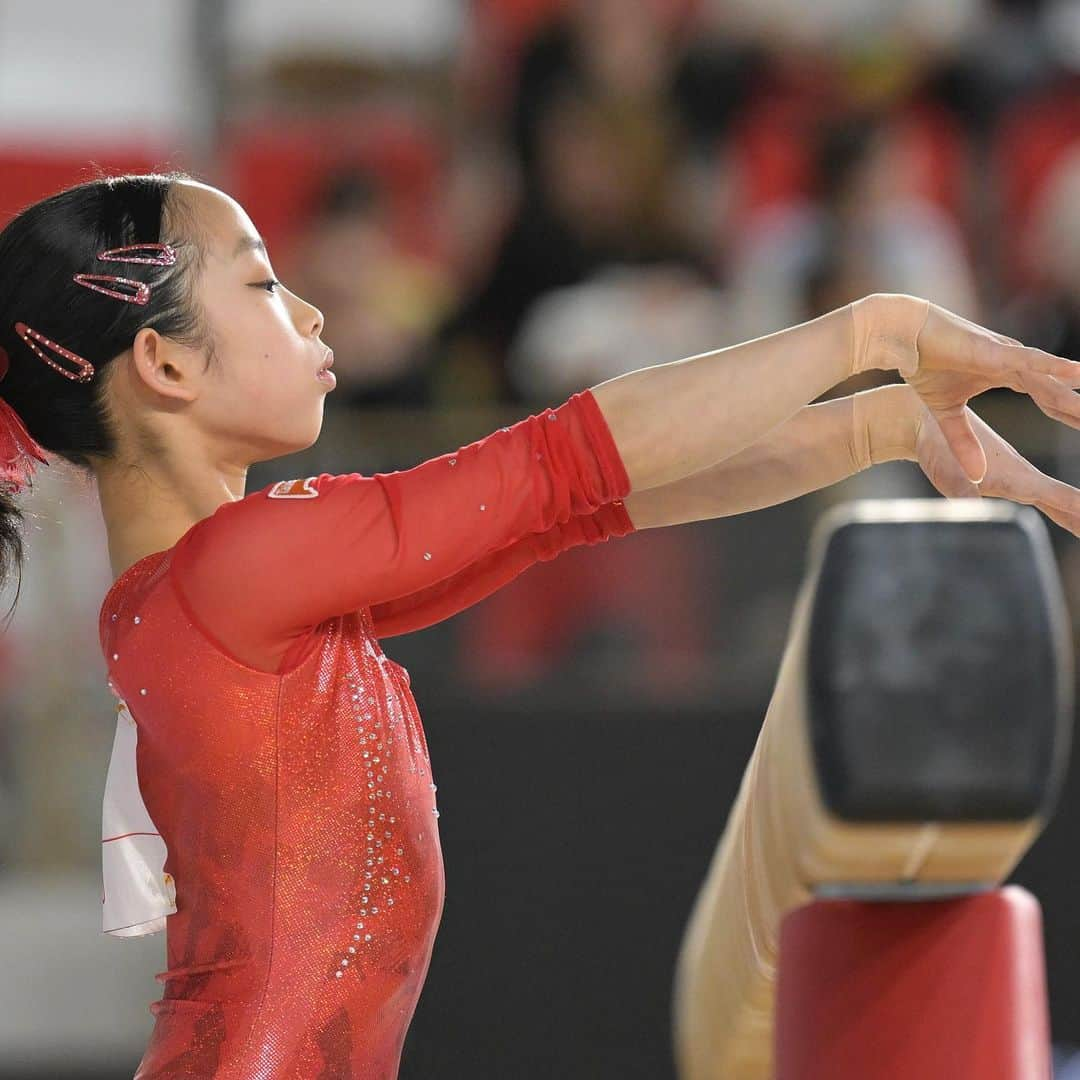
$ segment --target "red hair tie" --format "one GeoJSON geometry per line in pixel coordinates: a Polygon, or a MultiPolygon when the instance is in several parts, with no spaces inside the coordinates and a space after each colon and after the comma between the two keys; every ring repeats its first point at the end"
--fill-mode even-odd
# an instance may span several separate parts
{"type": "MultiPolygon", "coordinates": [[[[0,397],[0,482],[16,494],[31,485],[31,479],[38,462],[48,465],[43,448],[32,438],[21,419],[7,401],[0,397]]],[[[6,350],[0,347],[0,381],[6,376],[10,361],[6,350]]]]}

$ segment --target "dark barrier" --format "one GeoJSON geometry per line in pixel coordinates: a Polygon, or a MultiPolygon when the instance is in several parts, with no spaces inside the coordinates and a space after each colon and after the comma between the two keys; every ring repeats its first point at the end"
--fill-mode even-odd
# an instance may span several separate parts
{"type": "MultiPolygon", "coordinates": [[[[516,1080],[618,1080],[674,1078],[674,1064],[669,1032],[672,982],[678,946],[705,866],[723,829],[769,701],[740,713],[684,709],[673,716],[624,708],[569,711],[555,698],[539,694],[495,708],[464,700],[428,698],[418,689],[436,779],[447,883],[445,908],[427,982],[404,1048],[401,1080],[507,1077],[516,1080]]],[[[1053,1037],[1059,1041],[1080,1042],[1080,878],[1074,840],[1080,828],[1080,796],[1071,764],[1056,810],[1045,830],[1008,880],[1030,888],[1042,904],[1053,1037]]]]}

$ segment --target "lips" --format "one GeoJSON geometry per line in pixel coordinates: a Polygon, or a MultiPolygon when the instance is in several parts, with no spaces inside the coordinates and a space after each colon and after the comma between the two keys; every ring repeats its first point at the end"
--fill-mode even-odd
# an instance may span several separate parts
{"type": "Polygon", "coordinates": [[[328,350],[326,358],[319,370],[320,373],[327,370],[333,363],[334,355],[332,350],[328,350]]]}

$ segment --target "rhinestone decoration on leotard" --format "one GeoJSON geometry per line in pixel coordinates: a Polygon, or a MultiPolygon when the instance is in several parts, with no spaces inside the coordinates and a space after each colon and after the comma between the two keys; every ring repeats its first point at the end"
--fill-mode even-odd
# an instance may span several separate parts
{"type": "MultiPolygon", "coordinates": [[[[394,827],[398,822],[397,815],[378,808],[379,801],[390,798],[393,792],[380,786],[388,780],[395,733],[405,730],[414,753],[408,756],[410,772],[417,773],[416,758],[427,756],[426,746],[414,727],[411,713],[403,708],[399,690],[400,667],[375,648],[371,640],[363,642],[362,651],[372,676],[371,685],[365,685],[360,674],[346,676],[345,681],[359,740],[362,767],[361,780],[369,799],[367,817],[363,820],[366,843],[358,921],[351,936],[352,943],[346,943],[335,971],[335,978],[342,978],[351,961],[357,959],[357,944],[370,946],[375,938],[370,920],[392,910],[399,899],[392,890],[394,886],[411,883],[411,876],[396,865],[387,865],[383,851],[393,850],[398,857],[405,854],[404,846],[394,846],[394,827]],[[383,695],[381,706],[376,703],[375,693],[380,687],[383,695]]],[[[439,809],[432,807],[433,816],[439,817],[439,809]]],[[[432,793],[437,785],[430,783],[432,793]]]]}
{"type": "MultiPolygon", "coordinates": [[[[389,798],[390,792],[380,787],[388,771],[392,734],[387,730],[384,743],[376,740],[376,731],[367,732],[365,737],[365,726],[373,723],[378,732],[383,732],[383,725],[377,710],[373,710],[374,698],[350,676],[347,680],[351,701],[358,704],[355,718],[358,722],[356,729],[361,738],[362,754],[369,799],[389,798]],[[374,751],[366,746],[369,741],[376,741],[374,751]]],[[[377,805],[369,804],[366,837],[366,866],[370,868],[383,862],[383,856],[375,856],[376,849],[381,848],[384,840],[375,836],[377,805]]],[[[367,918],[379,915],[379,904],[372,904],[371,885],[373,869],[365,870],[359,914],[367,918]]],[[[385,679],[385,657],[379,657],[367,642],[365,652],[376,661],[381,675],[385,679]]],[[[350,961],[347,956],[341,958],[335,976],[341,978],[350,961]]],[[[360,934],[353,934],[353,940],[367,943],[372,940],[371,932],[366,932],[361,939],[360,934]]],[[[345,950],[352,956],[356,951],[356,945],[348,945],[345,950]]],[[[388,895],[384,902],[391,908],[394,904],[394,898],[388,895]]],[[[377,821],[385,823],[388,815],[379,812],[377,821]]],[[[388,839],[393,835],[391,830],[383,828],[383,836],[388,839]]],[[[390,885],[390,879],[380,874],[380,883],[390,885]]],[[[392,708],[388,707],[385,712],[388,718],[394,716],[392,708]]],[[[359,922],[356,929],[364,929],[364,922],[359,922]]],[[[394,824],[396,817],[390,814],[389,822],[394,824]]],[[[394,874],[398,874],[397,868],[393,868],[394,874]]]]}

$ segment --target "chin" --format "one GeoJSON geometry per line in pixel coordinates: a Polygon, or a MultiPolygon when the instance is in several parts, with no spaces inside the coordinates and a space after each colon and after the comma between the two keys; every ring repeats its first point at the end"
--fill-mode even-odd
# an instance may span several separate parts
{"type": "Polygon", "coordinates": [[[316,443],[321,432],[322,424],[321,412],[315,423],[308,429],[310,433],[303,437],[290,438],[288,442],[278,441],[276,450],[257,460],[264,461],[274,460],[305,451],[316,443]]]}

